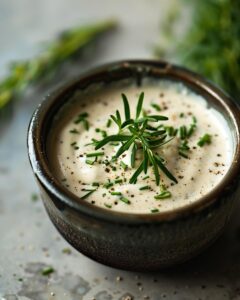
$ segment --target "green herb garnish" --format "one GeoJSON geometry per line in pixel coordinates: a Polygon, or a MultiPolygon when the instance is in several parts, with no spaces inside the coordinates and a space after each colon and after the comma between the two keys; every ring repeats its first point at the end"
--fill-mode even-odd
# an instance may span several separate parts
{"type": "Polygon", "coordinates": [[[126,204],[129,204],[127,205],[131,204],[130,200],[127,198],[123,196],[118,199],[120,200],[126,204]]]}
{"type": "Polygon", "coordinates": [[[83,124],[84,127],[87,131],[89,128],[89,122],[87,120],[88,115],[89,117],[88,113],[84,112],[84,113],[79,114],[77,118],[75,119],[74,124],[84,123],[83,124]]]}
{"type": "Polygon", "coordinates": [[[35,202],[39,199],[39,198],[38,194],[34,193],[32,193],[31,198],[32,201],[35,202]]]}
{"type": "Polygon", "coordinates": [[[89,197],[92,193],[96,191],[98,189],[85,189],[83,190],[88,192],[83,196],[80,198],[83,200],[89,197]]]}
{"type": "Polygon", "coordinates": [[[122,94],[122,96],[124,107],[125,121],[123,121],[121,115],[117,109],[116,114],[111,116],[111,119],[115,122],[118,127],[118,133],[114,135],[109,136],[98,142],[95,148],[97,150],[99,149],[108,143],[117,141],[122,143],[115,156],[116,159],[132,146],[132,164],[134,163],[133,158],[137,157],[135,153],[141,149],[144,157],[142,161],[130,179],[129,183],[136,183],[138,177],[143,171],[146,175],[149,166],[152,166],[155,176],[156,184],[159,185],[160,179],[160,170],[170,179],[176,183],[177,183],[177,179],[172,175],[163,162],[163,158],[153,152],[153,148],[159,148],[170,141],[173,138],[167,139],[167,135],[165,130],[161,130],[159,131],[157,127],[153,127],[150,123],[156,123],[168,120],[167,116],[157,115],[153,115],[141,116],[144,97],[144,93],[142,92],[139,97],[136,109],[135,118],[131,118],[130,106],[127,98],[125,94],[122,94]]]}
{"type": "Polygon", "coordinates": [[[104,202],[104,206],[110,209],[112,208],[112,205],[105,203],[104,202]]]}
{"type": "Polygon", "coordinates": [[[75,129],[70,130],[69,132],[73,134],[79,134],[80,132],[78,130],[74,128],[75,129]]]}
{"type": "Polygon", "coordinates": [[[151,106],[157,111],[161,111],[161,107],[157,104],[155,103],[151,103],[151,106]]]}
{"type": "Polygon", "coordinates": [[[108,182],[103,185],[103,187],[108,189],[109,188],[113,186],[113,182],[109,182],[111,181],[108,182]]]}
{"type": "Polygon", "coordinates": [[[104,152],[92,152],[94,153],[90,153],[86,154],[86,157],[97,157],[105,155],[104,154],[104,152]]]}
{"type": "Polygon", "coordinates": [[[47,276],[54,272],[55,270],[51,267],[48,267],[44,268],[41,272],[43,276],[47,276]]]}
{"type": "Polygon", "coordinates": [[[113,182],[117,184],[119,183],[122,183],[124,181],[121,179],[117,179],[113,182]]]}
{"type": "Polygon", "coordinates": [[[155,209],[151,209],[151,213],[155,213],[159,212],[159,209],[153,208],[155,209]]]}
{"type": "Polygon", "coordinates": [[[140,187],[139,190],[149,190],[150,188],[150,186],[146,185],[147,186],[140,187]]]}
{"type": "Polygon", "coordinates": [[[112,193],[111,191],[111,195],[119,196],[123,194],[120,192],[113,191],[112,193]]]}
{"type": "Polygon", "coordinates": [[[197,144],[198,146],[202,147],[206,144],[211,144],[212,136],[210,134],[206,134],[200,138],[197,144]]]}
{"type": "Polygon", "coordinates": [[[69,29],[61,33],[57,38],[48,44],[39,56],[29,60],[15,62],[11,63],[7,77],[0,82],[0,111],[14,100],[18,98],[18,95],[30,85],[44,79],[45,81],[49,80],[53,77],[52,75],[56,74],[60,66],[81,54],[87,45],[91,45],[104,33],[116,27],[116,22],[110,21],[112,20],[86,26],[82,26],[69,29]]]}
{"type": "Polygon", "coordinates": [[[86,164],[93,165],[95,162],[95,160],[90,160],[86,159],[85,162],[86,164]]]}
{"type": "Polygon", "coordinates": [[[123,169],[125,172],[128,168],[128,165],[127,165],[122,161],[121,160],[120,165],[123,169]]]}
{"type": "Polygon", "coordinates": [[[111,126],[112,122],[112,120],[110,119],[108,119],[106,126],[108,128],[111,126]]]}

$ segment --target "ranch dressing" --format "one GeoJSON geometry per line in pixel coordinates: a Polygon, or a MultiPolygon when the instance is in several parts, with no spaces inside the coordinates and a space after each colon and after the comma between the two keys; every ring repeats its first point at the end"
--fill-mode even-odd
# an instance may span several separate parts
{"type": "Polygon", "coordinates": [[[231,134],[226,122],[219,112],[207,106],[206,100],[192,91],[181,83],[163,80],[155,84],[147,83],[140,87],[133,86],[117,87],[110,87],[99,90],[76,94],[73,102],[62,109],[54,121],[54,125],[49,136],[48,145],[49,160],[52,170],[62,184],[74,194],[78,196],[80,201],[85,201],[109,210],[131,213],[147,213],[171,211],[178,208],[186,206],[197,201],[213,189],[222,179],[228,170],[232,159],[232,143],[231,134]],[[179,182],[175,184],[160,171],[161,182],[159,187],[156,183],[153,168],[149,166],[147,174],[141,173],[136,184],[130,184],[129,180],[140,163],[142,158],[140,149],[138,153],[135,168],[131,169],[130,162],[131,148],[123,154],[113,168],[104,163],[97,163],[100,161],[109,161],[121,146],[106,144],[100,151],[104,152],[103,156],[97,158],[98,161],[93,164],[87,164],[86,160],[91,162],[95,158],[86,158],[87,154],[95,152],[94,145],[90,145],[91,139],[102,140],[104,135],[116,134],[118,129],[114,122],[109,123],[109,118],[118,109],[123,118],[124,114],[121,92],[125,94],[129,100],[131,113],[135,114],[138,97],[143,90],[144,98],[143,109],[148,114],[159,114],[169,117],[167,121],[161,122],[165,126],[171,126],[175,128],[185,125],[189,127],[195,117],[197,121],[197,128],[188,140],[189,149],[187,158],[180,156],[178,151],[181,140],[178,135],[160,149],[161,155],[164,159],[167,167],[179,182]],[[154,199],[156,195],[160,193],[160,185],[172,195],[165,199],[154,199]],[[73,123],[82,112],[87,114],[86,119],[90,129],[86,130],[85,122],[73,123]],[[211,142],[198,147],[199,140],[206,134],[211,135],[211,142]],[[83,200],[80,199],[93,189],[94,191],[83,200]],[[129,203],[120,200],[120,196],[126,198],[129,203]]]}

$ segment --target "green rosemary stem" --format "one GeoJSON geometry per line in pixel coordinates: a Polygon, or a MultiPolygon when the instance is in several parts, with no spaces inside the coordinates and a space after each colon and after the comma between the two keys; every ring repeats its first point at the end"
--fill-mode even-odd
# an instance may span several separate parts
{"type": "Polygon", "coordinates": [[[104,33],[116,27],[116,22],[112,20],[103,22],[87,26],[82,26],[67,30],[61,33],[58,38],[48,44],[45,50],[39,56],[29,60],[16,62],[12,63],[7,77],[0,82],[0,112],[14,99],[15,99],[19,92],[23,90],[32,83],[33,83],[45,77],[50,73],[55,73],[60,66],[65,62],[71,59],[80,53],[83,48],[95,40],[104,33]]]}

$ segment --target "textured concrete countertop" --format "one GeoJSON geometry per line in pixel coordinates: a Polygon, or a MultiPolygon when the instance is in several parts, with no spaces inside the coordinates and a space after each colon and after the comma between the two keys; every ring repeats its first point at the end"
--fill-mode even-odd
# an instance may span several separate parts
{"type": "MultiPolygon", "coordinates": [[[[240,202],[235,208],[230,223],[222,237],[209,249],[192,261],[173,269],[156,273],[140,274],[113,269],[99,264],[78,253],[64,241],[51,223],[40,200],[32,201],[31,194],[38,192],[31,171],[27,156],[26,141],[27,128],[31,114],[43,95],[48,91],[49,87],[39,86],[26,93],[14,107],[12,114],[0,127],[0,300],[11,300],[23,299],[42,300],[52,299],[63,300],[73,300],[150,299],[207,300],[240,299],[240,202]],[[45,266],[52,266],[55,271],[50,277],[42,276],[41,271],[45,266]]],[[[120,21],[121,25],[116,34],[110,36],[99,45],[98,53],[79,67],[75,65],[60,73],[57,81],[63,81],[91,67],[107,61],[125,58],[137,58],[150,57],[152,44],[158,35],[158,27],[159,21],[173,1],[155,0],[87,0],[43,0],[39,1],[27,0],[0,0],[0,7],[0,76],[5,73],[4,65],[13,59],[30,57],[37,53],[39,42],[47,40],[62,29],[74,25],[103,19],[107,17],[117,17],[120,21]]]]}

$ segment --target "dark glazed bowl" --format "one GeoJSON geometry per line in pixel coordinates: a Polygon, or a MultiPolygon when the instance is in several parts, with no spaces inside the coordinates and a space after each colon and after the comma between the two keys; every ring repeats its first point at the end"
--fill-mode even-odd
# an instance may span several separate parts
{"type": "Polygon", "coordinates": [[[29,157],[33,171],[39,185],[46,209],[53,223],[67,241],[82,253],[97,261],[114,267],[131,270],[155,270],[185,261],[196,255],[210,244],[219,236],[228,220],[233,202],[237,196],[237,188],[239,180],[240,160],[240,114],[237,106],[225,93],[200,76],[185,69],[162,61],[142,60],[135,61],[125,61],[108,64],[80,77],[72,83],[66,85],[47,97],[34,113],[29,127],[28,138],[29,157]],[[102,83],[103,86],[126,79],[134,80],[140,86],[143,78],[166,79],[182,82],[207,99],[209,105],[216,108],[225,118],[232,133],[233,147],[233,160],[229,170],[221,182],[209,193],[197,201],[185,207],[177,209],[171,212],[164,212],[156,214],[129,214],[118,212],[113,212],[92,205],[79,199],[69,191],[56,179],[49,166],[46,148],[47,137],[54,116],[63,105],[73,96],[74,92],[83,90],[95,83],[102,83]]]}

